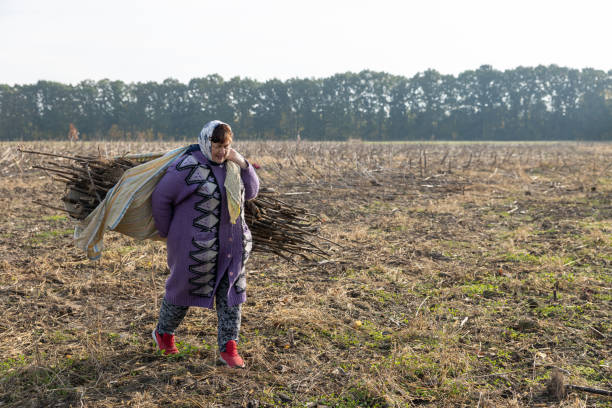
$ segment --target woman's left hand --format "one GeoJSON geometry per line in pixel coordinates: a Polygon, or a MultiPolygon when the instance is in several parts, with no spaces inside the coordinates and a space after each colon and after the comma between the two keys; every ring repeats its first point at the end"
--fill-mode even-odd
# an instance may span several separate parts
{"type": "Polygon", "coordinates": [[[230,148],[226,159],[232,161],[237,164],[240,168],[245,169],[249,166],[243,156],[234,149],[230,148]]]}

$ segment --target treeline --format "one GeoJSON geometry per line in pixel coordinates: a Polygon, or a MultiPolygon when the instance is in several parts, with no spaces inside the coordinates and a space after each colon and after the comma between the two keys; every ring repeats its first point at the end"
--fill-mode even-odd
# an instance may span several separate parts
{"type": "Polygon", "coordinates": [[[73,86],[44,80],[32,85],[0,85],[0,140],[67,138],[69,123],[74,123],[83,138],[140,139],[195,138],[206,121],[216,118],[230,123],[239,139],[295,139],[298,133],[303,140],[345,140],[350,138],[373,140],[612,140],[612,72],[590,69],[579,70],[555,66],[521,67],[501,72],[485,65],[457,76],[443,75],[432,69],[409,78],[379,72],[341,73],[328,78],[257,81],[238,77],[227,80],[218,75],[192,79],[187,85],[171,78],[162,82],[128,83],[107,80],[85,81],[73,86]]]}

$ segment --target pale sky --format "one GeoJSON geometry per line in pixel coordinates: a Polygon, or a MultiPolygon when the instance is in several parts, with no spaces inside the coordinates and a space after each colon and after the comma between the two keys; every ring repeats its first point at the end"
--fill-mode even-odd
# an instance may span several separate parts
{"type": "Polygon", "coordinates": [[[430,0],[426,1],[390,0],[310,0],[306,1],[276,0],[147,0],[0,0],[0,84],[31,84],[42,79],[75,84],[86,79],[99,80],[105,78],[127,82],[161,81],[171,77],[185,83],[190,79],[217,73],[227,79],[237,76],[260,80],[323,77],[348,71],[357,72],[366,69],[410,77],[429,68],[455,75],[487,63],[500,71],[517,67],[555,64],[575,68],[612,69],[612,0],[430,0]]]}

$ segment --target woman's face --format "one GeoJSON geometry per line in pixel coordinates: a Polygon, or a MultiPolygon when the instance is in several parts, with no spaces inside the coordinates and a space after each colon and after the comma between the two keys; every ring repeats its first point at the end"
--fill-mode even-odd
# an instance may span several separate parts
{"type": "Polygon", "coordinates": [[[212,147],[211,152],[212,160],[217,163],[222,163],[226,160],[229,153],[231,146],[231,141],[227,141],[223,143],[212,142],[212,147]]]}

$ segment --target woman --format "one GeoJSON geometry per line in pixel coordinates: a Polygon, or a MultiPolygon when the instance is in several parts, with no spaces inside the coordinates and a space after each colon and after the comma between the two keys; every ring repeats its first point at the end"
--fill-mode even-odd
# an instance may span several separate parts
{"type": "Polygon", "coordinates": [[[212,308],[215,298],[218,318],[218,341],[221,362],[232,367],[244,367],[243,359],[239,355],[236,348],[241,320],[241,306],[246,300],[246,279],[244,266],[249,256],[252,244],[251,234],[244,220],[244,201],[252,199],[258,194],[259,181],[253,167],[231,145],[233,134],[229,125],[219,121],[213,121],[206,124],[199,135],[198,144],[189,149],[170,166],[156,187],[152,197],[153,216],[160,236],[167,237],[168,262],[170,275],[166,282],[166,291],[161,307],[158,323],[152,334],[160,350],[167,354],[178,354],[174,341],[174,332],[184,317],[189,306],[212,308]]]}

